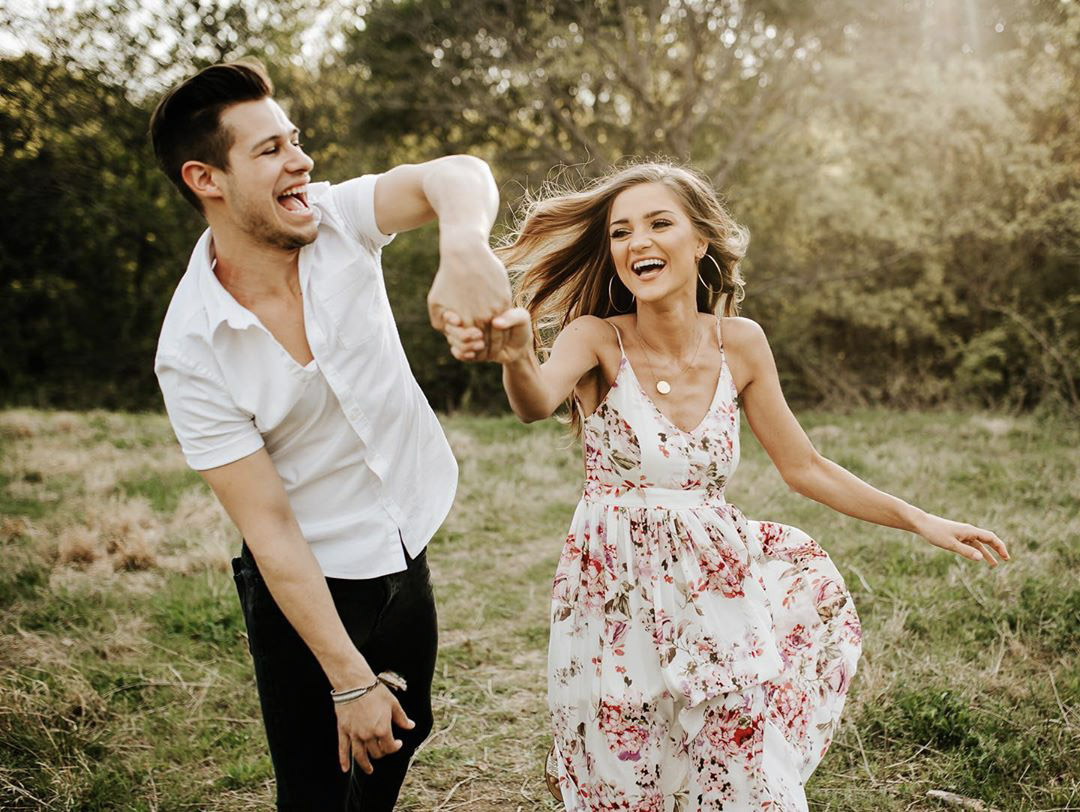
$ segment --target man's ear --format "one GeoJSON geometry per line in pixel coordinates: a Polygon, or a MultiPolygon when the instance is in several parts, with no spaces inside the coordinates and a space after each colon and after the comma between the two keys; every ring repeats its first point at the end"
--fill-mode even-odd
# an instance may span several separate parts
{"type": "Polygon", "coordinates": [[[223,197],[222,191],[218,185],[216,175],[220,170],[206,163],[191,160],[184,163],[181,169],[181,178],[199,199],[219,199],[223,197]]]}

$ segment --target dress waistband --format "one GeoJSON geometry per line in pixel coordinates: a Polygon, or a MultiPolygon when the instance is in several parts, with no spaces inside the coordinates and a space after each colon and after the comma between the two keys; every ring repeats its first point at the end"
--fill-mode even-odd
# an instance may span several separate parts
{"type": "Polygon", "coordinates": [[[621,507],[664,509],[715,508],[727,506],[723,495],[702,489],[696,490],[650,487],[632,489],[622,493],[584,493],[583,501],[621,507]]]}

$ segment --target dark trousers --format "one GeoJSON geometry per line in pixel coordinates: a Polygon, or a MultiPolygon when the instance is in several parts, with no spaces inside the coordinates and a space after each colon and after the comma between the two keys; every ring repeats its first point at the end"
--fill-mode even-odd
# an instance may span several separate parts
{"type": "Polygon", "coordinates": [[[243,611],[266,732],[277,785],[277,809],[293,812],[326,812],[335,811],[390,812],[393,808],[413,753],[432,728],[431,687],[437,648],[436,612],[425,552],[409,562],[405,571],[371,579],[353,580],[326,578],[334,603],[351,639],[376,673],[392,669],[408,680],[407,692],[396,694],[404,710],[417,726],[409,731],[394,727],[395,737],[403,740],[403,747],[395,753],[373,761],[374,773],[368,776],[355,763],[347,774],[339,769],[336,716],[330,696],[331,686],[317,660],[277,607],[245,543],[239,557],[233,560],[234,577],[243,611]]]}

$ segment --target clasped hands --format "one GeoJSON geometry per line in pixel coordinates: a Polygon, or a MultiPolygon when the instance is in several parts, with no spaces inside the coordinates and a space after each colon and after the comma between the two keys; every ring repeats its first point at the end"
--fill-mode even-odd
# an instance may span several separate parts
{"type": "Polygon", "coordinates": [[[486,237],[477,240],[477,235],[465,235],[454,233],[440,238],[440,264],[427,298],[430,321],[433,327],[444,334],[454,357],[462,361],[486,360],[504,363],[519,354],[531,335],[528,312],[521,308],[511,309],[511,293],[506,269],[488,245],[486,237]]]}

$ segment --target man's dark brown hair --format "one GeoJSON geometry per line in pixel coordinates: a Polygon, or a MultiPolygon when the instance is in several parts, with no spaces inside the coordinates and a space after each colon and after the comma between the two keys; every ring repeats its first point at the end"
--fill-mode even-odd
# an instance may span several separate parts
{"type": "Polygon", "coordinates": [[[180,171],[185,162],[192,160],[200,161],[221,169],[228,170],[228,153],[234,142],[234,134],[221,124],[221,113],[235,103],[260,100],[273,94],[272,84],[262,66],[252,60],[212,65],[202,70],[167,92],[158,103],[150,119],[150,134],[154,151],[161,168],[186,199],[202,213],[203,207],[199,199],[183,180],[180,171]]]}

